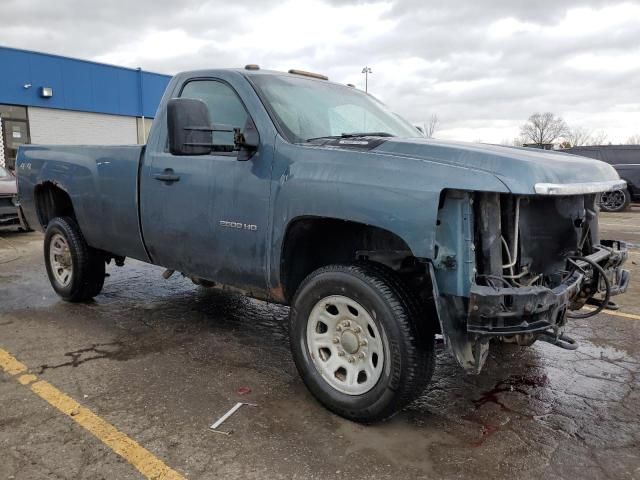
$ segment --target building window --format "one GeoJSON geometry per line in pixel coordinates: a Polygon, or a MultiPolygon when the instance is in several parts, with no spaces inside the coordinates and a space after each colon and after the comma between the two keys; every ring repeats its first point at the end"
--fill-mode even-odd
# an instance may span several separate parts
{"type": "Polygon", "coordinates": [[[20,145],[30,143],[30,139],[27,112],[27,107],[6,105],[0,105],[0,166],[5,166],[11,170],[15,170],[15,162],[18,148],[20,145]]]}

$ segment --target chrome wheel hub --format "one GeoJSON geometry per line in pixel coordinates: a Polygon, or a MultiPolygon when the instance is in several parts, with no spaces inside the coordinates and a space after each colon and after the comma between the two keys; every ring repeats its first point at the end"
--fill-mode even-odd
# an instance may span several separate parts
{"type": "Polygon", "coordinates": [[[53,275],[57,283],[64,287],[68,286],[72,279],[72,259],[68,244],[65,238],[60,234],[56,233],[51,238],[49,252],[49,261],[53,275]]]}
{"type": "Polygon", "coordinates": [[[312,309],[307,326],[307,347],[315,367],[327,383],[340,392],[351,395],[362,395],[374,387],[382,374],[384,363],[384,341],[370,314],[358,303],[345,296],[335,295],[320,300],[312,309]]]}

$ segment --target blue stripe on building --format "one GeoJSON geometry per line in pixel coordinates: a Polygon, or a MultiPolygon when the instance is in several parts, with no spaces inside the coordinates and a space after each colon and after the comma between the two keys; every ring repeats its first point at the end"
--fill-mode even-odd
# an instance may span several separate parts
{"type": "Polygon", "coordinates": [[[4,47],[0,47],[0,104],[8,104],[141,117],[154,117],[158,104],[171,77],[166,75],[42,53],[4,47]],[[48,99],[40,95],[42,87],[52,88],[53,95],[48,99]]]}

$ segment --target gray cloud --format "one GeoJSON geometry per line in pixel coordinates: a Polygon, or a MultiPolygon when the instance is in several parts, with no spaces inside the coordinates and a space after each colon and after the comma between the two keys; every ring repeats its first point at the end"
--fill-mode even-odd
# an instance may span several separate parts
{"type": "MultiPolygon", "coordinates": [[[[492,142],[511,135],[530,113],[547,109],[565,115],[570,122],[594,129],[610,129],[613,137],[632,130],[614,119],[640,113],[640,61],[618,68],[626,56],[640,55],[640,36],[636,22],[619,19],[609,28],[579,22],[580,8],[601,9],[605,25],[607,9],[630,8],[639,2],[619,3],[599,0],[533,1],[504,0],[466,1],[401,0],[387,5],[377,19],[380,29],[357,40],[363,28],[356,14],[349,28],[340,38],[325,37],[310,45],[294,27],[318,21],[312,6],[294,18],[268,16],[281,3],[274,0],[230,2],[199,0],[116,0],[107,2],[24,0],[1,0],[0,18],[8,19],[0,33],[0,44],[92,59],[121,58],[130,66],[171,73],[186,69],[235,66],[253,62],[266,66],[300,67],[328,73],[334,81],[361,81],[360,70],[364,64],[372,66],[371,91],[411,120],[420,121],[436,111],[450,136],[461,130],[476,130],[492,142]],[[195,42],[177,53],[165,45],[143,43],[155,34],[168,31],[179,32],[195,42]],[[253,44],[241,41],[257,29],[280,38],[292,31],[285,48],[268,48],[270,38],[256,39],[253,44]],[[586,68],[577,61],[604,58],[603,68],[586,68]],[[500,32],[495,27],[499,20],[516,25],[512,32],[500,32]],[[266,17],[271,24],[261,24],[266,17]]],[[[335,8],[335,21],[344,21],[344,16],[381,7],[377,4],[334,0],[327,2],[335,8]]],[[[640,131],[640,117],[635,117],[640,131]]]]}

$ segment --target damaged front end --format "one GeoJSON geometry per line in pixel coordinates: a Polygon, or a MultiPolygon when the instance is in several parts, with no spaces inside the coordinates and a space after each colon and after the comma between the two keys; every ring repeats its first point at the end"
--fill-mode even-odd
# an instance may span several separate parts
{"type": "Polygon", "coordinates": [[[629,271],[620,268],[627,258],[626,244],[618,241],[600,240],[598,226],[597,191],[587,188],[566,192],[560,189],[546,191],[537,195],[522,195],[449,191],[444,193],[440,204],[436,237],[437,254],[431,267],[437,308],[443,336],[460,364],[468,372],[479,373],[487,356],[490,340],[529,345],[538,340],[544,340],[569,349],[577,348],[575,342],[561,333],[568,318],[592,316],[610,304],[610,298],[625,291],[629,281],[629,271]],[[586,303],[595,307],[577,313],[586,303]]]}

